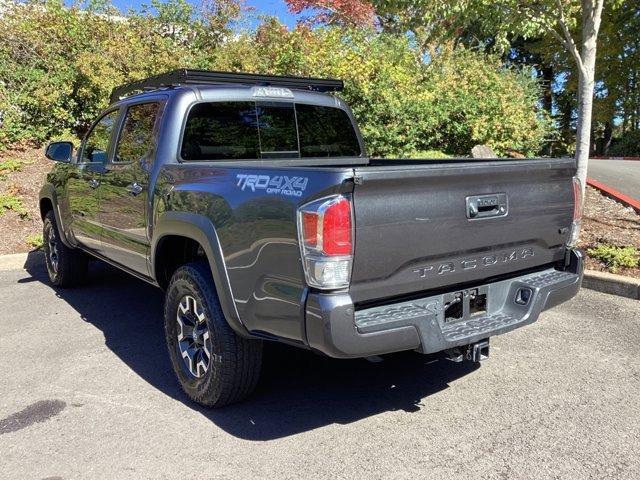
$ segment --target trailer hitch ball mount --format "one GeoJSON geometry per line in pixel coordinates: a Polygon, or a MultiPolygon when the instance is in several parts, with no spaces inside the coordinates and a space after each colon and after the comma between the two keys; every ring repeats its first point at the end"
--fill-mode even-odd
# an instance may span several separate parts
{"type": "Polygon", "coordinates": [[[485,339],[465,346],[452,348],[445,351],[445,358],[456,363],[465,361],[477,363],[486,360],[489,356],[489,339],[485,339]]]}

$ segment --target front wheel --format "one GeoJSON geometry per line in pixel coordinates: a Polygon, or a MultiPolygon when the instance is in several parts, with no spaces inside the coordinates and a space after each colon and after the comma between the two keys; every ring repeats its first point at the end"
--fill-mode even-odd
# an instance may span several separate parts
{"type": "Polygon", "coordinates": [[[180,385],[190,399],[207,407],[220,407],[243,400],[254,390],[260,374],[262,355],[262,341],[239,337],[229,326],[224,316],[214,286],[209,266],[202,262],[195,262],[180,267],[173,275],[166,293],[164,316],[166,340],[173,369],[180,385]]]}
{"type": "Polygon", "coordinates": [[[43,226],[43,247],[45,255],[45,259],[48,275],[51,283],[56,286],[63,287],[75,286],[84,282],[87,274],[88,260],[86,256],[80,251],[72,249],[66,246],[61,240],[54,213],[53,211],[48,211],[44,219],[43,226]]]}

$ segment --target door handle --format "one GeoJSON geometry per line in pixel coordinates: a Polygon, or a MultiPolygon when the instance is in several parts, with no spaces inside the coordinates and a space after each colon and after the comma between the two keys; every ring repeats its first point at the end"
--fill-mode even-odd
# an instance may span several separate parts
{"type": "Polygon", "coordinates": [[[127,186],[127,189],[130,194],[136,196],[140,194],[143,190],[142,186],[136,182],[133,183],[127,186]]]}
{"type": "Polygon", "coordinates": [[[91,179],[89,182],[89,186],[94,189],[98,187],[100,184],[100,182],[94,179],[91,179]]]}
{"type": "Polygon", "coordinates": [[[466,206],[467,218],[472,219],[477,219],[506,216],[508,213],[508,206],[507,195],[503,193],[496,194],[492,194],[466,197],[466,206]]]}

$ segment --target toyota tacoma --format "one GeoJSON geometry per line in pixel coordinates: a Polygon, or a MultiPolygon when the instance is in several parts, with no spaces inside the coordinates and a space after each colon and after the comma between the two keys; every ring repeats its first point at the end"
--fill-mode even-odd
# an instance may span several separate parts
{"type": "Polygon", "coordinates": [[[343,87],[339,80],[186,70],[178,70],[115,88],[110,105],[92,125],[76,152],[70,142],[54,142],[44,154],[56,163],[40,193],[46,265],[51,284],[64,288],[84,282],[89,258],[98,258],[164,290],[164,328],[172,367],[182,388],[193,401],[216,408],[245,398],[258,383],[264,340],[283,342],[337,358],[369,357],[406,350],[429,354],[439,352],[456,361],[478,361],[488,356],[489,338],[534,322],[541,312],[575,296],[582,282],[583,256],[575,247],[580,224],[581,189],[574,159],[381,159],[369,158],[351,110],[335,93],[343,87]]]}

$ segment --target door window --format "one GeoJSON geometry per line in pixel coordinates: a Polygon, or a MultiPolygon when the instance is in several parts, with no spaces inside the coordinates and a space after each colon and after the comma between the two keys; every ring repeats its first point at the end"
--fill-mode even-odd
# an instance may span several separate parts
{"type": "Polygon", "coordinates": [[[151,161],[155,150],[155,135],[156,121],[158,117],[159,107],[159,103],[146,103],[130,106],[127,110],[123,126],[118,140],[114,162],[125,163],[139,161],[144,162],[151,161]]]}
{"type": "Polygon", "coordinates": [[[85,141],[80,160],[81,163],[106,163],[108,156],[108,150],[110,138],[119,112],[115,110],[104,115],[95,125],[87,136],[85,141]]]}

